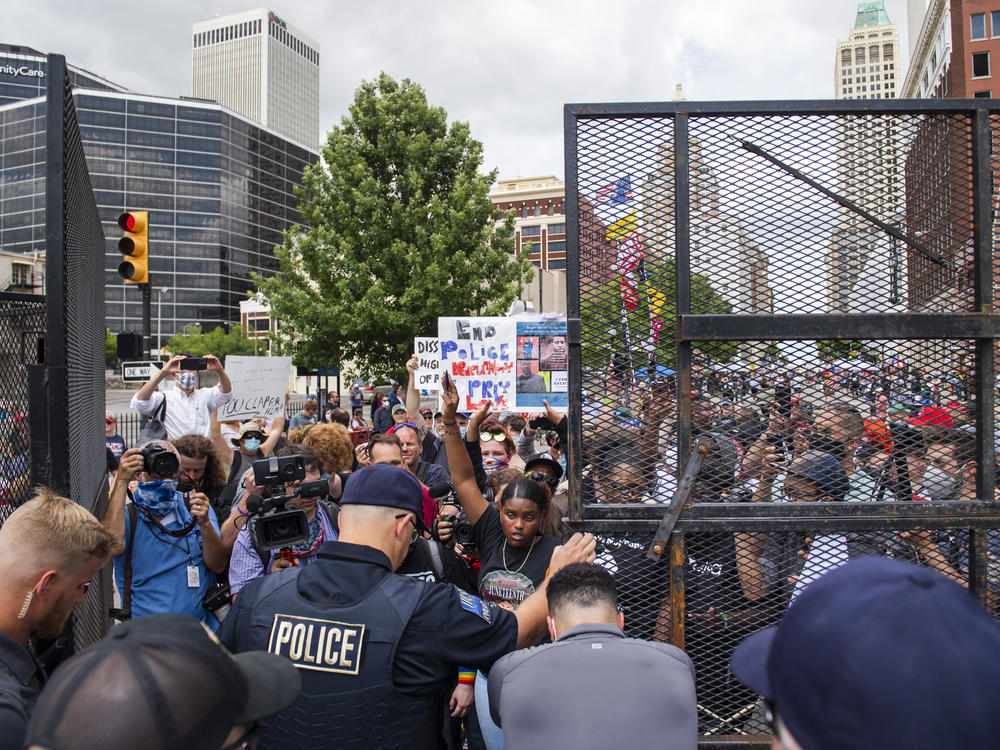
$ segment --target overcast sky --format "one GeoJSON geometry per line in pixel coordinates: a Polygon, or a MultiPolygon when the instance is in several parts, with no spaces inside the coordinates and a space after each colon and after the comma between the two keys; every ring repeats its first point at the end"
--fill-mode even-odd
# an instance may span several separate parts
{"type": "MultiPolygon", "coordinates": [[[[468,120],[474,136],[485,144],[485,169],[498,168],[501,178],[563,174],[562,105],[567,102],[670,101],[679,82],[688,100],[712,100],[832,98],[836,39],[846,39],[858,4],[852,0],[687,0],[679,3],[666,0],[505,0],[367,0],[363,2],[279,0],[269,8],[319,41],[321,54],[321,128],[324,133],[345,114],[360,80],[375,78],[383,70],[396,78],[410,78],[425,87],[430,103],[446,108],[450,120],[468,120]]],[[[176,96],[191,94],[191,27],[194,22],[254,8],[255,2],[178,0],[146,4],[116,0],[34,0],[5,6],[2,41],[65,54],[69,61],[144,94],[176,96]]],[[[907,45],[905,0],[886,0],[888,14],[898,25],[905,60],[907,45]]]]}

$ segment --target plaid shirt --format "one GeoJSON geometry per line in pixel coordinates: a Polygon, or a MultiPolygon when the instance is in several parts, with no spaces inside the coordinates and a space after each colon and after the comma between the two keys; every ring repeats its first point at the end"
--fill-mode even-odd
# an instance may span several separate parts
{"type": "MultiPolygon", "coordinates": [[[[253,547],[248,527],[244,527],[238,534],[235,543],[229,565],[229,576],[230,594],[235,595],[249,582],[265,574],[265,570],[261,557],[253,547]]],[[[333,541],[337,539],[337,533],[320,504],[317,508],[317,514],[324,534],[323,541],[333,541]]],[[[296,558],[301,565],[307,565],[315,561],[320,544],[310,553],[296,558]]],[[[268,570],[278,554],[278,550],[271,550],[268,570]]]]}

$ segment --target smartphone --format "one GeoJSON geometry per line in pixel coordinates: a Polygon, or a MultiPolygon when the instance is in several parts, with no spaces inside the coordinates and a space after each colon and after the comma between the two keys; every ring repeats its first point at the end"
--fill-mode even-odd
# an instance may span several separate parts
{"type": "Polygon", "coordinates": [[[195,357],[188,357],[181,360],[179,366],[181,370],[207,370],[207,359],[195,357]]]}

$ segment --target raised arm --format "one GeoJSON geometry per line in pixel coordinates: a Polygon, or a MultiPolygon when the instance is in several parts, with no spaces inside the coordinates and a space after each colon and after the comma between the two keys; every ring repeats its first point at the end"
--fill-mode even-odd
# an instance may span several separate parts
{"type": "Polygon", "coordinates": [[[205,357],[207,365],[207,370],[217,372],[219,380],[219,388],[221,393],[227,394],[232,392],[232,386],[231,381],[222,364],[218,358],[212,355],[208,355],[205,357]]]}
{"type": "Polygon", "coordinates": [[[282,435],[285,421],[284,415],[279,415],[273,419],[267,437],[260,446],[260,448],[264,456],[271,456],[278,442],[282,435]]]}
{"type": "Polygon", "coordinates": [[[426,431],[424,427],[424,421],[420,414],[420,394],[416,387],[416,373],[419,368],[419,361],[416,354],[410,357],[406,364],[408,375],[407,387],[405,397],[405,404],[407,412],[407,422],[418,426],[418,437],[422,440],[426,431]]]}
{"type": "Polygon", "coordinates": [[[160,369],[156,371],[134,396],[134,400],[144,402],[150,400],[156,392],[159,385],[163,380],[167,379],[179,371],[179,362],[186,357],[182,355],[175,355],[160,369]]]}
{"type": "Polygon", "coordinates": [[[123,453],[110,495],[109,502],[101,521],[106,530],[113,535],[116,541],[116,549],[115,554],[119,554],[124,548],[125,520],[124,515],[127,490],[129,484],[143,466],[143,457],[140,449],[134,448],[128,450],[123,453]]]}
{"type": "Polygon", "coordinates": [[[234,457],[234,450],[222,434],[221,423],[218,419],[218,415],[217,410],[210,413],[210,433],[214,449],[226,476],[228,477],[234,457]]]}
{"type": "Polygon", "coordinates": [[[442,413],[444,425],[443,432],[453,488],[470,523],[475,524],[488,507],[488,503],[477,486],[472,464],[464,445],[456,419],[459,401],[457,386],[446,372],[441,375],[442,413]]]}

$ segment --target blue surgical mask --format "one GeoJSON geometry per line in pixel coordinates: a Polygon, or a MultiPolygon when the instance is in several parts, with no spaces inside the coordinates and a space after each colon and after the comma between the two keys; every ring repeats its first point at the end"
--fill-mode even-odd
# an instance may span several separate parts
{"type": "Polygon", "coordinates": [[[255,453],[259,448],[261,443],[260,439],[256,438],[249,438],[244,440],[244,449],[250,453],[255,453]]]}
{"type": "Polygon", "coordinates": [[[185,390],[189,390],[195,388],[197,375],[191,372],[183,372],[178,375],[178,383],[181,388],[185,390]]]}
{"type": "Polygon", "coordinates": [[[177,482],[173,480],[159,480],[147,482],[140,482],[133,498],[134,503],[155,516],[163,516],[175,509],[175,503],[177,482]]]}

